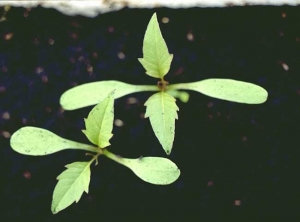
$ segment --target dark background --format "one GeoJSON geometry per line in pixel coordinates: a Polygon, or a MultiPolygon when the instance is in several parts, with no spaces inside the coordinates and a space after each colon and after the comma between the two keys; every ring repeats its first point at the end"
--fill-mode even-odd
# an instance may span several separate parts
{"type": "MultiPolygon", "coordinates": [[[[300,82],[298,77],[300,70],[300,7],[246,7],[174,9],[128,9],[100,15],[95,18],[65,16],[53,9],[34,8],[30,11],[23,8],[12,8],[7,15],[7,21],[0,23],[0,160],[2,173],[1,182],[1,216],[4,221],[159,221],[227,221],[231,220],[248,221],[256,219],[263,221],[291,221],[299,218],[300,204],[300,151],[300,82]],[[167,186],[155,186],[142,181],[126,168],[104,157],[100,157],[98,166],[93,166],[89,194],[84,193],[80,201],[57,214],[52,216],[50,207],[57,176],[65,169],[64,165],[77,161],[89,160],[84,151],[67,150],[50,155],[37,157],[21,155],[13,151],[9,144],[9,136],[23,126],[34,126],[47,129],[63,137],[85,143],[89,142],[81,132],[84,127],[83,118],[87,116],[92,107],[63,112],[59,104],[60,94],[73,86],[89,82],[105,80],[118,80],[135,84],[156,84],[157,80],[146,75],[137,58],[142,56],[142,43],[147,24],[154,12],[157,12],[162,33],[174,58],[167,79],[171,83],[199,81],[208,78],[228,78],[255,83],[265,88],[270,93],[267,102],[260,105],[247,105],[213,99],[195,92],[190,92],[191,98],[187,104],[177,101],[179,108],[179,118],[176,122],[176,134],[172,154],[168,157],[177,164],[181,171],[181,177],[174,183],[167,186]],[[168,17],[170,21],[162,24],[162,17],[168,17]],[[193,41],[187,39],[188,32],[193,37],[193,41]],[[126,58],[119,59],[120,51],[126,58]]],[[[124,157],[155,156],[167,157],[153,132],[148,119],[141,118],[145,110],[144,103],[151,93],[140,93],[126,96],[115,101],[115,118],[124,121],[123,127],[114,126],[111,151],[124,157]],[[129,97],[134,97],[139,101],[134,104],[127,103],[129,97]]]]}

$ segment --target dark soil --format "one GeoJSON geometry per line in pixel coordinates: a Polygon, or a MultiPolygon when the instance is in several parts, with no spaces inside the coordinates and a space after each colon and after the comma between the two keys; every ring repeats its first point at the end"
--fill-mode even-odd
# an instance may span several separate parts
{"type": "MultiPolygon", "coordinates": [[[[300,7],[240,7],[173,10],[164,8],[155,10],[127,9],[90,18],[65,16],[52,9],[35,8],[28,12],[22,8],[12,8],[7,15],[7,21],[0,23],[0,159],[3,176],[1,182],[1,221],[106,221],[255,221],[292,221],[300,216],[300,72],[300,7]],[[89,142],[81,132],[84,127],[83,118],[87,116],[92,107],[62,112],[59,103],[60,94],[73,86],[85,83],[104,80],[117,80],[137,84],[156,84],[157,80],[146,75],[137,58],[142,56],[142,43],[145,30],[151,16],[156,10],[163,35],[174,58],[167,80],[171,83],[198,81],[209,78],[227,78],[250,82],[264,87],[270,94],[267,102],[260,105],[247,105],[218,100],[193,92],[187,105],[179,101],[179,119],[176,123],[176,134],[172,154],[168,157],[177,164],[181,171],[179,180],[168,186],[156,186],[143,182],[129,170],[102,156],[97,167],[92,166],[92,173],[89,194],[83,194],[81,200],[56,215],[52,215],[50,207],[57,176],[63,171],[66,164],[89,159],[83,151],[67,150],[47,156],[35,157],[21,155],[12,150],[9,144],[9,136],[23,126],[34,126],[47,129],[63,137],[85,143],[89,142]],[[163,16],[171,20],[167,23],[161,23],[163,16]],[[117,56],[120,51],[126,56],[122,60],[117,56]]],[[[124,157],[155,156],[167,157],[153,132],[148,119],[140,118],[145,111],[144,103],[151,93],[139,93],[118,99],[115,103],[115,118],[124,121],[123,127],[114,126],[111,151],[124,157]],[[137,97],[138,103],[128,104],[129,97],[137,97]]]]}

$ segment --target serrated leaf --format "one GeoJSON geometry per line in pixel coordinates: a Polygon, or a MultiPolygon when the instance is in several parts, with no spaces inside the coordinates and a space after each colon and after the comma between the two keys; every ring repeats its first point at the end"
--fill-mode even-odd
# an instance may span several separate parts
{"type": "Polygon", "coordinates": [[[101,148],[104,148],[110,145],[109,141],[113,135],[111,132],[112,132],[114,115],[114,91],[108,95],[108,97],[101,102],[92,109],[89,114],[87,118],[88,119],[84,119],[85,121],[86,130],[82,130],[82,131],[92,143],[96,145],[101,148]]]}
{"type": "Polygon", "coordinates": [[[145,104],[146,108],[145,118],[149,117],[153,130],[155,134],[162,146],[165,151],[168,155],[170,154],[172,149],[175,133],[175,119],[179,119],[178,118],[177,112],[179,109],[176,104],[176,99],[165,92],[161,91],[153,95],[147,100],[145,104]]]}
{"type": "Polygon", "coordinates": [[[19,153],[27,155],[31,155],[35,156],[46,155],[54,153],[62,150],[69,149],[77,149],[89,151],[97,152],[97,148],[87,144],[80,143],[62,138],[55,134],[47,130],[40,128],[28,126],[20,129],[13,134],[10,140],[10,144],[13,149],[14,150],[19,153]]]}
{"type": "Polygon", "coordinates": [[[168,72],[170,68],[171,62],[173,58],[173,54],[169,54],[167,46],[162,36],[157,19],[156,13],[154,13],[150,20],[145,33],[143,45],[143,58],[138,59],[145,69],[147,74],[155,78],[163,78],[168,72]]]}
{"type": "Polygon", "coordinates": [[[116,99],[129,94],[138,92],[147,91],[158,91],[158,87],[153,85],[133,85],[118,81],[112,80],[110,81],[101,81],[90,83],[83,84],[72,88],[64,92],[60,98],[60,105],[66,110],[73,110],[97,104],[108,96],[106,95],[113,90],[115,90],[114,97],[116,99]]]}
{"type": "Polygon", "coordinates": [[[168,86],[169,89],[180,89],[193,90],[199,92],[208,96],[224,100],[241,103],[252,104],[260,104],[266,101],[268,96],[268,92],[263,88],[257,85],[251,83],[245,82],[229,79],[208,79],[200,81],[189,83],[183,83],[171,85],[168,86]]]}
{"type": "Polygon", "coordinates": [[[88,194],[91,173],[90,168],[90,162],[74,162],[74,163],[66,165],[66,170],[60,174],[57,178],[59,180],[54,190],[51,209],[53,214],[55,214],[71,205],[74,201],[78,202],[82,195],[84,191],[88,194]]]}

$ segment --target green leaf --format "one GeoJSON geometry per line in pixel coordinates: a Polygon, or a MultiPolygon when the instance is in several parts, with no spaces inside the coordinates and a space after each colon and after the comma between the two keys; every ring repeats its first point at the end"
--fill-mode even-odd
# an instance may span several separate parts
{"type": "Polygon", "coordinates": [[[183,83],[171,85],[168,86],[169,89],[180,89],[193,90],[199,92],[208,96],[224,100],[241,103],[252,104],[260,104],[266,101],[268,96],[268,92],[263,88],[257,85],[251,83],[245,82],[229,79],[208,79],[200,81],[189,83],[183,83]]]}
{"type": "Polygon", "coordinates": [[[146,101],[145,106],[147,106],[145,116],[145,118],[149,117],[153,130],[156,136],[163,147],[163,148],[168,155],[170,154],[172,149],[175,133],[175,119],[178,119],[177,111],[179,110],[175,102],[177,99],[162,91],[153,95],[146,101]]]}
{"type": "Polygon", "coordinates": [[[144,37],[143,48],[143,58],[138,59],[143,66],[146,70],[146,74],[155,78],[163,78],[168,72],[170,68],[171,62],[173,58],[173,54],[169,54],[167,46],[162,36],[157,19],[156,13],[154,13],[149,23],[144,37]]]}
{"type": "Polygon", "coordinates": [[[156,157],[141,157],[143,158],[133,159],[126,159],[126,163],[125,165],[133,171],[138,177],[147,182],[150,183],[158,185],[165,185],[170,184],[177,180],[180,175],[180,171],[176,165],[176,164],[166,158],[156,157]]]}
{"type": "Polygon", "coordinates": [[[184,91],[174,90],[167,90],[166,92],[176,98],[180,99],[182,101],[180,102],[187,103],[189,100],[189,93],[184,91]]]}
{"type": "Polygon", "coordinates": [[[158,87],[154,85],[133,85],[118,81],[112,80],[110,81],[101,81],[90,83],[83,84],[72,88],[68,90],[63,93],[60,99],[60,103],[64,110],[73,110],[97,104],[108,96],[106,95],[113,90],[115,90],[114,97],[116,99],[129,94],[138,92],[149,91],[159,91],[158,87]]]}
{"type": "Polygon", "coordinates": [[[102,148],[106,147],[110,145],[109,141],[113,135],[111,132],[112,132],[114,115],[114,96],[113,98],[114,91],[108,95],[108,97],[101,102],[92,109],[89,114],[87,118],[88,119],[84,119],[85,121],[86,130],[82,130],[82,131],[92,143],[96,145],[101,148],[102,148]]]}
{"type": "Polygon", "coordinates": [[[16,152],[27,155],[31,155],[35,156],[46,155],[54,153],[62,150],[69,149],[77,149],[95,152],[97,152],[97,148],[93,146],[86,144],[80,143],[62,138],[55,134],[47,130],[40,128],[28,126],[20,129],[13,134],[10,140],[10,145],[16,152]]]}
{"type": "Polygon", "coordinates": [[[168,159],[159,157],[142,157],[135,159],[124,158],[116,155],[112,153],[105,149],[103,154],[109,158],[125,166],[132,170],[135,174],[143,180],[149,183],[159,185],[167,185],[172,183],[178,179],[180,175],[180,171],[175,163],[174,163],[168,159]]]}
{"type": "Polygon", "coordinates": [[[78,202],[82,195],[84,191],[88,194],[91,173],[90,168],[90,162],[74,162],[74,163],[66,165],[66,170],[60,174],[57,178],[59,181],[56,186],[54,190],[51,209],[53,214],[55,214],[71,205],[74,201],[78,202]]]}

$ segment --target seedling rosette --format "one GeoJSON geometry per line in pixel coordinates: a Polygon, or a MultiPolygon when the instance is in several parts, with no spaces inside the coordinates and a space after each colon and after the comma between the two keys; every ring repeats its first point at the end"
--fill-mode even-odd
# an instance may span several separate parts
{"type": "Polygon", "coordinates": [[[22,154],[35,156],[48,155],[66,149],[75,149],[89,151],[87,154],[92,156],[91,160],[87,162],[76,162],[66,165],[67,169],[60,174],[57,178],[58,182],[54,190],[51,209],[54,214],[70,206],[75,200],[76,204],[80,199],[84,191],[88,194],[91,174],[90,166],[94,162],[98,163],[98,156],[103,155],[129,168],[141,179],[149,183],[159,185],[167,185],[172,183],[177,180],[180,175],[180,171],[175,163],[166,158],[156,157],[142,157],[134,159],[124,158],[109,152],[107,148],[110,144],[109,140],[112,138],[112,131],[114,115],[114,92],[111,92],[106,98],[92,109],[85,121],[86,129],[82,131],[93,145],[85,144],[65,139],[47,130],[35,127],[28,126],[20,129],[13,134],[10,141],[11,147],[17,152],[22,154]]]}
{"type": "Polygon", "coordinates": [[[161,33],[155,12],[149,22],[144,38],[143,47],[143,58],[138,59],[146,71],[146,75],[159,79],[157,86],[153,85],[134,85],[114,80],[89,83],[77,86],[68,90],[61,95],[60,102],[61,106],[66,110],[73,110],[96,104],[104,99],[104,95],[113,89],[116,89],[115,96],[116,99],[132,93],[147,91],[158,91],[145,102],[146,109],[145,118],[149,117],[154,133],[168,156],[171,152],[175,135],[175,119],[178,119],[177,111],[179,110],[174,97],[178,98],[183,102],[189,101],[189,94],[183,90],[192,90],[214,98],[240,103],[251,104],[259,104],[263,103],[267,100],[268,94],[266,90],[259,86],[251,83],[229,79],[212,78],[190,83],[169,84],[164,77],[169,71],[173,57],[169,52],[166,44],[161,33]]]}

